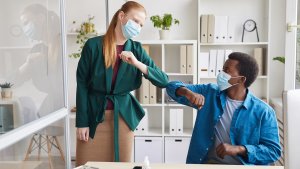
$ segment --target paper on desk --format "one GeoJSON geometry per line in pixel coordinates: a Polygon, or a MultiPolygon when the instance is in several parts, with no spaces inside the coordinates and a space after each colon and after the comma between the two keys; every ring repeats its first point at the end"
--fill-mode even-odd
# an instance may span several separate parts
{"type": "Polygon", "coordinates": [[[79,166],[73,169],[99,169],[99,168],[85,165],[81,165],[83,166],[79,166]]]}

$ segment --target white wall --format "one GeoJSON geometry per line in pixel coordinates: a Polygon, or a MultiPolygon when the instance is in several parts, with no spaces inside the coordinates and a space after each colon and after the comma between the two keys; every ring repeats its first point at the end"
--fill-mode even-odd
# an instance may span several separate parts
{"type": "Polygon", "coordinates": [[[285,54],[285,43],[286,21],[286,9],[285,11],[286,2],[281,0],[271,0],[271,10],[270,35],[270,48],[269,53],[270,58],[269,62],[270,67],[269,71],[270,82],[269,84],[270,98],[275,97],[279,97],[281,98],[284,87],[284,64],[281,64],[283,63],[276,61],[274,61],[271,59],[277,56],[284,56],[285,54]]]}

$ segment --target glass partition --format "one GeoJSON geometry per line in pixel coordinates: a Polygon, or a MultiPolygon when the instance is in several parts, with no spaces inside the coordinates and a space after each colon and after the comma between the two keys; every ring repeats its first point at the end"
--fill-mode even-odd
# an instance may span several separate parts
{"type": "MultiPolygon", "coordinates": [[[[297,31],[297,41],[296,46],[297,44],[296,48],[297,46],[296,51],[296,75],[295,79],[296,77],[295,84],[296,82],[295,87],[296,89],[300,89],[300,31],[298,28],[297,31]]],[[[297,22],[299,25],[300,21],[300,7],[299,7],[300,5],[298,0],[297,16],[298,21],[297,22]]]]}
{"type": "Polygon", "coordinates": [[[63,76],[61,28],[60,4],[60,0],[0,0],[0,20],[1,24],[0,31],[0,82],[1,86],[0,109],[0,132],[5,133],[13,129],[38,119],[48,114],[64,107],[63,76]]]}
{"type": "Polygon", "coordinates": [[[65,165],[66,155],[64,139],[65,139],[64,125],[64,121],[61,120],[57,122],[32,134],[16,143],[0,151],[0,169],[49,169],[65,169],[65,165]]]}

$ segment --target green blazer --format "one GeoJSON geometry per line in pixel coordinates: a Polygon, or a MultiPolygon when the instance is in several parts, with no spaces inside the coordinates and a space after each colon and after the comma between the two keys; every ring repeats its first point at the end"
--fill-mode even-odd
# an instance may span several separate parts
{"type": "MultiPolygon", "coordinates": [[[[118,119],[119,113],[131,130],[134,131],[145,113],[143,109],[135,97],[130,92],[137,89],[141,86],[142,76],[143,78],[142,72],[135,67],[122,61],[121,61],[114,89],[111,95],[111,87],[113,71],[112,67],[105,69],[103,50],[103,36],[99,36],[90,39],[86,42],[82,50],[81,57],[79,61],[76,74],[77,80],[76,105],[77,112],[76,113],[76,127],[80,128],[83,127],[89,127],[90,131],[89,134],[91,138],[94,138],[95,132],[97,125],[105,120],[104,114],[106,107],[107,99],[111,99],[114,104],[114,133],[115,137],[114,141],[115,149],[115,160],[119,161],[118,149],[119,151],[118,142],[118,119]]],[[[141,43],[129,39],[125,42],[124,51],[131,51],[138,60],[148,66],[148,75],[143,76],[147,79],[154,85],[161,88],[166,87],[168,80],[168,76],[158,68],[142,47],[141,43]]]]}

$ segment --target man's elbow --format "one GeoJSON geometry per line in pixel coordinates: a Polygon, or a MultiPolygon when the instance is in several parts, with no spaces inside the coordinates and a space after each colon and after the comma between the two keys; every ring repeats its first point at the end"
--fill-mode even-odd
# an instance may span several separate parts
{"type": "Polygon", "coordinates": [[[274,148],[273,153],[270,154],[270,160],[269,164],[275,163],[275,162],[279,160],[282,154],[282,152],[281,148],[274,148]]]}
{"type": "Polygon", "coordinates": [[[282,147],[278,148],[275,150],[275,154],[276,154],[274,158],[275,161],[274,162],[278,161],[282,155],[282,148],[280,148],[282,147]]]}

